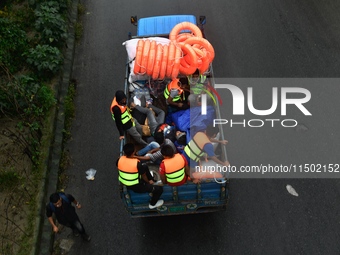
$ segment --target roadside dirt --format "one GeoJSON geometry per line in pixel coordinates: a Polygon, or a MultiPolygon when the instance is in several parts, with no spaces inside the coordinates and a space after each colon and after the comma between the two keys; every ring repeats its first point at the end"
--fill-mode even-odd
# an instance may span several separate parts
{"type": "Polygon", "coordinates": [[[24,137],[25,134],[20,134],[16,128],[18,120],[4,119],[6,118],[0,119],[0,204],[0,254],[4,254],[8,255],[12,254],[16,254],[20,247],[23,235],[27,235],[25,232],[26,225],[29,212],[29,202],[33,192],[33,186],[31,176],[32,165],[27,153],[24,137]]]}

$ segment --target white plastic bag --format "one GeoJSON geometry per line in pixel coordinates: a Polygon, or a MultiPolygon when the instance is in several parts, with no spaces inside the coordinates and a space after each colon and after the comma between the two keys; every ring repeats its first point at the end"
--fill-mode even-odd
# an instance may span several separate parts
{"type": "Polygon", "coordinates": [[[96,173],[96,170],[91,168],[92,169],[87,170],[86,173],[87,176],[85,177],[89,180],[94,180],[95,178],[94,177],[96,173]]]}

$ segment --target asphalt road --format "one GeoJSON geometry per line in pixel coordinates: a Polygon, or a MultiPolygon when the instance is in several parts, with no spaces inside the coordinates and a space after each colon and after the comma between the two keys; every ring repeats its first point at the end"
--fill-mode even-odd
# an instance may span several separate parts
{"type": "MultiPolygon", "coordinates": [[[[249,1],[241,0],[221,1],[215,0],[198,3],[194,1],[111,1],[103,0],[95,1],[81,0],[86,7],[86,13],[83,17],[84,33],[82,41],[77,45],[73,76],[78,81],[76,101],[76,116],[72,130],[72,139],[68,146],[73,164],[66,172],[71,176],[66,192],[73,194],[84,205],[79,214],[92,239],[90,243],[85,243],[76,237],[69,254],[180,254],[340,254],[339,233],[339,205],[340,185],[338,179],[232,179],[230,193],[231,198],[227,211],[213,214],[151,218],[131,219],[124,209],[119,197],[115,162],[119,154],[119,143],[115,125],[110,116],[109,107],[116,90],[122,89],[124,84],[126,52],[122,44],[127,38],[128,32],[135,34],[136,28],[128,22],[131,15],[142,17],[157,15],[182,14],[207,15],[206,36],[215,48],[214,73],[217,78],[250,78],[240,87],[244,91],[258,81],[253,78],[339,78],[340,40],[339,26],[340,22],[340,5],[336,0],[249,1]],[[85,171],[91,168],[97,169],[95,181],[87,181],[85,171]],[[292,196],[286,189],[287,184],[292,185],[300,196],[292,196]]],[[[223,127],[229,141],[228,154],[230,162],[235,165],[253,165],[268,162],[275,164],[306,163],[339,163],[339,124],[338,115],[339,105],[337,79],[331,83],[328,79],[318,83],[313,79],[310,83],[300,80],[305,88],[310,90],[312,98],[306,106],[313,116],[305,116],[295,108],[289,108],[288,117],[297,119],[302,128],[237,128],[223,127]]],[[[254,86],[255,103],[263,107],[270,96],[270,84],[264,87],[254,86]]],[[[224,104],[221,117],[230,119],[230,94],[221,91],[224,104]]],[[[247,110],[245,119],[254,118],[247,110]]],[[[282,118],[277,112],[275,117],[282,118]]]]}

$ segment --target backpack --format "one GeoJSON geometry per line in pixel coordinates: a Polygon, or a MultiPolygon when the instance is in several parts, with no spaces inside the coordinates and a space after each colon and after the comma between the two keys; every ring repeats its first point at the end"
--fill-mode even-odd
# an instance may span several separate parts
{"type": "MultiPolygon", "coordinates": [[[[59,195],[62,199],[63,200],[68,203],[71,204],[70,200],[68,198],[64,193],[58,193],[59,195]]],[[[54,204],[51,202],[50,201],[49,205],[52,211],[55,212],[56,209],[55,208],[54,204]]]]}

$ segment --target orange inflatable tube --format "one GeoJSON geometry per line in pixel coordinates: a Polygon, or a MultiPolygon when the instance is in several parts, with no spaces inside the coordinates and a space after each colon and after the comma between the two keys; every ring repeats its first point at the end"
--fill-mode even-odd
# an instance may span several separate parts
{"type": "Polygon", "coordinates": [[[188,57],[187,59],[191,62],[187,62],[187,64],[185,64],[185,58],[182,58],[182,61],[180,61],[179,72],[184,75],[190,75],[194,73],[197,68],[197,56],[195,52],[192,47],[188,44],[180,44],[183,52],[184,56],[188,55],[188,57]]]}
{"type": "Polygon", "coordinates": [[[199,44],[199,45],[207,50],[207,55],[211,63],[214,58],[215,54],[213,46],[211,45],[209,41],[203,38],[192,37],[185,40],[185,42],[183,43],[191,45],[199,44]]]}
{"type": "Polygon", "coordinates": [[[172,70],[171,77],[173,79],[177,78],[179,71],[180,62],[182,53],[181,48],[178,44],[176,47],[175,56],[175,58],[174,65],[172,70]]]}
{"type": "Polygon", "coordinates": [[[150,47],[150,40],[145,40],[144,43],[143,51],[142,55],[142,59],[140,68],[140,72],[141,74],[145,74],[146,73],[146,69],[148,64],[149,53],[150,47]]]}
{"type": "Polygon", "coordinates": [[[133,72],[136,74],[139,74],[140,72],[140,68],[142,59],[142,55],[143,51],[144,42],[143,40],[139,40],[137,44],[136,55],[135,61],[134,68],[133,72]]]}
{"type": "Polygon", "coordinates": [[[178,35],[177,34],[176,41],[177,42],[183,42],[187,39],[193,37],[194,35],[190,33],[183,33],[178,35]]]}
{"type": "Polygon", "coordinates": [[[198,65],[198,68],[200,72],[200,74],[204,74],[209,69],[210,65],[211,62],[209,58],[208,53],[205,48],[201,51],[205,54],[204,55],[201,59],[201,63],[199,67],[198,65]]]}
{"type": "Polygon", "coordinates": [[[166,71],[165,77],[166,75],[166,77],[170,77],[171,76],[174,63],[175,58],[175,54],[176,48],[173,42],[170,42],[169,47],[168,57],[166,71]]]}
{"type": "Polygon", "coordinates": [[[184,30],[189,30],[197,37],[202,38],[202,33],[200,29],[194,24],[190,22],[183,22],[178,24],[177,24],[171,31],[169,35],[169,39],[172,41],[176,41],[176,39],[180,32],[184,30]]]}
{"type": "Polygon", "coordinates": [[[151,76],[153,73],[154,66],[156,55],[156,41],[151,41],[150,46],[148,61],[146,71],[147,75],[151,76]]]}
{"type": "MultiPolygon", "coordinates": [[[[205,55],[205,53],[201,50],[197,48],[193,47],[191,48],[195,51],[197,58],[197,63],[201,63],[202,62],[201,60],[205,55]]],[[[185,55],[184,58],[185,59],[187,63],[191,63],[192,61],[190,57],[190,55],[185,55]]]]}
{"type": "Polygon", "coordinates": [[[163,80],[165,76],[166,72],[167,64],[168,55],[169,47],[168,45],[164,45],[163,48],[163,52],[162,57],[160,70],[158,79],[163,80]]]}
{"type": "Polygon", "coordinates": [[[161,65],[163,52],[163,46],[160,44],[158,44],[156,50],[156,57],[152,74],[152,79],[156,80],[157,79],[158,79],[160,72],[161,65]]]}

